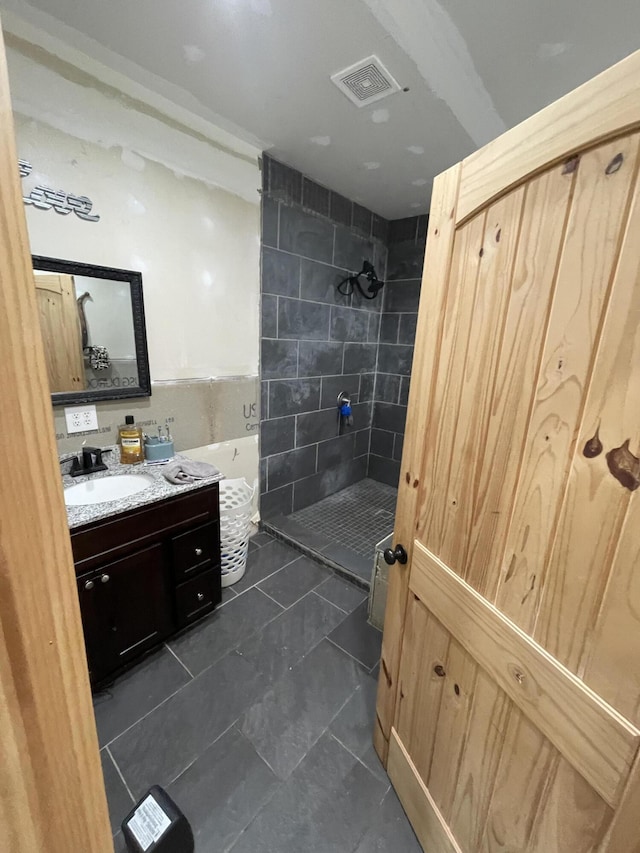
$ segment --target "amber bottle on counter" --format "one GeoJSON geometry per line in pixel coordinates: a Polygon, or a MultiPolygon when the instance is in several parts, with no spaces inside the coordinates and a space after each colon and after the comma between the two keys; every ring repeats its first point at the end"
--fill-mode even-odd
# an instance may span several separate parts
{"type": "Polygon", "coordinates": [[[134,416],[128,414],[125,418],[125,424],[119,427],[120,455],[120,461],[124,464],[133,464],[142,462],[144,459],[143,436],[142,430],[135,425],[134,416]]]}

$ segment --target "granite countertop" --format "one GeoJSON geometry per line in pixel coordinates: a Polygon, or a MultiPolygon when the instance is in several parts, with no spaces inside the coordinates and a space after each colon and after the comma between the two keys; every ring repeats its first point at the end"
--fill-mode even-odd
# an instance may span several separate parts
{"type": "MultiPolygon", "coordinates": [[[[222,473],[192,483],[177,485],[170,483],[163,475],[164,464],[141,463],[136,465],[122,464],[119,460],[119,445],[111,445],[111,453],[105,454],[103,462],[107,465],[107,470],[93,474],[72,477],[68,474],[72,458],[78,454],[63,454],[59,457],[61,466],[63,485],[65,489],[76,484],[91,480],[123,474],[143,474],[153,477],[154,483],[139,493],[124,498],[92,504],[67,507],[68,524],[71,529],[165,499],[208,486],[225,478],[222,473]]],[[[171,462],[186,458],[177,453],[171,462]]]]}

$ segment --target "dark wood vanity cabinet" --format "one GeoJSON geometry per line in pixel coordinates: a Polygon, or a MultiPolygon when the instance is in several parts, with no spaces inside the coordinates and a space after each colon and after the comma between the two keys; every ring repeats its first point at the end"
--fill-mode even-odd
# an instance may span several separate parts
{"type": "Polygon", "coordinates": [[[92,683],[97,686],[175,632],[209,612],[221,601],[218,485],[214,484],[177,497],[170,498],[71,530],[71,535],[87,655],[92,683]]]}

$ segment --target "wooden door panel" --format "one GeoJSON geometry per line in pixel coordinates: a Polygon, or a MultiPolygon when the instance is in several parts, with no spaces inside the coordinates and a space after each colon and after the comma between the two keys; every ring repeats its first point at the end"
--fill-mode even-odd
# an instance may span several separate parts
{"type": "MultiPolygon", "coordinates": [[[[640,732],[575,677],[439,560],[428,552],[421,543],[415,542],[410,590],[423,601],[428,601],[430,610],[456,640],[483,669],[590,783],[610,805],[615,806],[619,801],[640,743],[640,732]]],[[[433,776],[436,755],[434,751],[430,780],[433,776]]],[[[452,708],[445,713],[440,716],[453,717],[452,708]]]]}
{"type": "Polygon", "coordinates": [[[502,338],[501,356],[496,371],[495,387],[485,439],[477,443],[483,448],[478,459],[472,498],[473,512],[467,556],[461,575],[492,601],[498,581],[493,568],[503,557],[530,411],[526,406],[521,406],[522,389],[533,385],[536,381],[549,310],[555,287],[558,257],[564,238],[575,176],[558,166],[533,180],[527,187],[520,232],[523,238],[519,242],[510,288],[509,302],[502,338]]]}
{"type": "Polygon", "coordinates": [[[478,670],[476,662],[453,637],[450,642],[446,661],[444,666],[446,674],[436,726],[433,753],[429,775],[426,780],[428,788],[442,815],[449,821],[453,801],[455,794],[458,770],[463,751],[475,689],[478,670]]]}
{"type": "Polygon", "coordinates": [[[640,505],[636,499],[630,502],[594,632],[586,652],[583,678],[586,684],[616,708],[635,725],[640,727],[640,668],[629,666],[629,660],[640,661],[640,505]]]}
{"type": "Polygon", "coordinates": [[[594,624],[611,568],[624,519],[632,499],[632,490],[640,484],[640,470],[627,472],[622,486],[609,469],[613,463],[609,454],[629,440],[637,453],[640,436],[640,265],[638,234],[640,230],[640,207],[637,190],[637,165],[629,163],[629,168],[634,168],[633,179],[627,179],[636,198],[618,256],[611,295],[594,362],[591,381],[584,406],[583,429],[579,435],[548,569],[549,582],[545,586],[534,635],[549,651],[576,672],[594,624]],[[596,457],[586,457],[583,448],[598,430],[603,444],[602,452],[596,457]]]}
{"type": "Polygon", "coordinates": [[[80,326],[76,303],[73,276],[52,274],[36,274],[34,276],[40,324],[50,387],[51,392],[82,390],[86,388],[80,326]]]}
{"type": "Polygon", "coordinates": [[[640,853],[640,729],[640,581],[634,580],[639,559],[640,415],[640,190],[637,182],[640,165],[640,52],[450,170],[436,182],[428,238],[394,539],[408,550],[408,566],[392,568],[378,693],[376,745],[426,850],[463,853],[640,853]]]}
{"type": "Polygon", "coordinates": [[[430,478],[420,486],[420,505],[418,512],[421,537],[428,529],[430,542],[436,552],[440,554],[447,498],[446,485],[451,462],[452,440],[456,430],[457,414],[462,392],[465,361],[472,326],[476,284],[481,260],[480,252],[484,234],[486,215],[483,213],[470,222],[456,237],[450,279],[461,282],[460,287],[449,287],[443,311],[444,323],[440,350],[433,368],[438,378],[427,424],[427,433],[424,437],[425,456],[422,462],[423,468],[430,472],[430,478]]]}
{"type": "Polygon", "coordinates": [[[512,707],[505,733],[499,765],[491,792],[491,803],[478,848],[480,853],[525,853],[529,844],[539,807],[543,799],[551,772],[556,765],[559,754],[551,744],[517,707],[512,707]],[[514,808],[514,802],[520,803],[520,808],[514,808]]]}
{"type": "MultiPolygon", "coordinates": [[[[454,370],[448,380],[452,391],[459,394],[458,403],[451,406],[446,413],[451,420],[440,419],[439,455],[431,484],[431,499],[442,514],[439,535],[440,549],[447,563],[463,573],[469,542],[469,531],[472,525],[476,467],[484,452],[486,434],[495,382],[495,372],[500,353],[500,346],[522,216],[524,189],[519,188],[491,206],[486,213],[483,233],[478,241],[476,234],[469,234],[471,252],[478,255],[477,275],[468,338],[453,343],[454,363],[460,372],[454,370]],[[461,357],[466,345],[466,358],[461,357]]],[[[429,529],[429,541],[434,541],[435,530],[429,529]]],[[[464,268],[460,274],[464,276],[469,273],[464,268]]],[[[464,290],[472,284],[464,281],[464,290]]]]}
{"type": "Polygon", "coordinates": [[[583,155],[576,164],[576,180],[566,238],[562,248],[554,300],[551,306],[547,333],[524,452],[523,462],[504,559],[502,581],[497,598],[498,607],[527,632],[533,631],[547,571],[551,545],[567,484],[569,467],[584,406],[584,397],[589,381],[594,349],[597,345],[612,274],[618,256],[620,235],[627,217],[630,188],[629,173],[634,173],[638,141],[635,137],[607,144],[583,155]],[[626,165],[612,175],[606,175],[607,166],[622,149],[626,165]]]}
{"type": "Polygon", "coordinates": [[[483,832],[492,798],[494,784],[505,741],[506,728],[513,709],[513,704],[506,695],[484,671],[478,667],[472,705],[463,749],[455,786],[453,803],[449,814],[448,823],[458,843],[466,850],[477,849],[483,832]]]}
{"type": "Polygon", "coordinates": [[[411,752],[412,758],[422,778],[428,780],[444,683],[444,674],[449,647],[450,634],[420,602],[416,596],[411,595],[407,609],[406,626],[408,654],[403,656],[400,673],[400,693],[397,728],[403,742],[411,752]],[[423,659],[426,652],[428,659],[423,659]]]}

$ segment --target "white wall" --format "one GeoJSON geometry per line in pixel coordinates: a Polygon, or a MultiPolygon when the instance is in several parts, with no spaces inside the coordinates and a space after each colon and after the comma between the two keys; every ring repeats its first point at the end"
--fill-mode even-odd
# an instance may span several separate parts
{"type": "Polygon", "coordinates": [[[33,164],[33,173],[22,181],[25,196],[37,183],[91,198],[100,222],[92,223],[28,205],[26,209],[32,252],[41,255],[142,271],[152,381],[250,375],[258,373],[259,257],[259,172],[257,161],[210,145],[154,115],[134,110],[126,99],[120,101],[98,84],[92,88],[84,77],[74,82],[73,75],[41,54],[31,55],[14,47],[8,50],[11,89],[14,105],[19,156],[33,164]],[[212,185],[227,160],[226,190],[212,185]],[[246,188],[253,173],[255,193],[246,188]],[[238,195],[228,190],[236,182],[238,195]],[[184,171],[177,167],[183,157],[184,171]]]}

